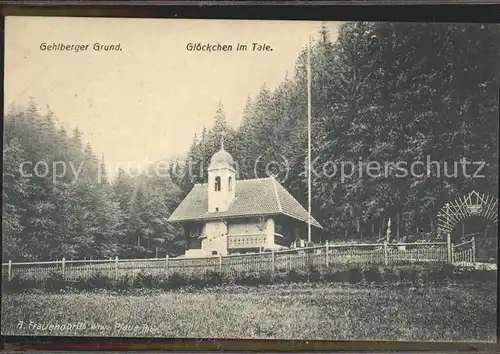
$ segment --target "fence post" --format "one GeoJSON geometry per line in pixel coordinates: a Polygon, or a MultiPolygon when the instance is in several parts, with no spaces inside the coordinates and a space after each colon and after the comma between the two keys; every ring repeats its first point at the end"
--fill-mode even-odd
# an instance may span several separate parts
{"type": "Polygon", "coordinates": [[[115,258],[115,279],[118,280],[118,275],[119,259],[117,255],[115,258]]]}
{"type": "Polygon", "coordinates": [[[167,253],[165,260],[165,271],[167,276],[168,276],[169,268],[169,263],[168,265],[169,260],[169,256],[167,253]]]}
{"type": "Polygon", "coordinates": [[[62,260],[62,276],[64,280],[65,277],[65,257],[63,257],[62,260]]]}
{"type": "Polygon", "coordinates": [[[326,265],[328,268],[329,264],[329,242],[330,241],[326,240],[325,251],[326,257],[325,255],[326,265]]]}
{"type": "Polygon", "coordinates": [[[387,241],[384,241],[384,263],[387,267],[389,261],[388,252],[388,246],[387,241]]]}
{"type": "Polygon", "coordinates": [[[472,239],[472,262],[475,263],[476,261],[476,247],[475,236],[473,236],[472,239]]]}
{"type": "Polygon", "coordinates": [[[453,262],[452,255],[452,251],[451,236],[449,232],[447,235],[447,242],[448,258],[448,262],[451,263],[453,262]]]}
{"type": "Polygon", "coordinates": [[[9,260],[8,265],[8,278],[9,282],[11,281],[12,277],[12,262],[13,261],[9,260]]]}
{"type": "Polygon", "coordinates": [[[272,272],[276,271],[275,270],[275,258],[274,249],[272,249],[271,252],[272,258],[272,262],[271,266],[272,268],[272,272]]]}
{"type": "Polygon", "coordinates": [[[222,275],[222,256],[223,255],[219,254],[219,271],[222,275]]]}

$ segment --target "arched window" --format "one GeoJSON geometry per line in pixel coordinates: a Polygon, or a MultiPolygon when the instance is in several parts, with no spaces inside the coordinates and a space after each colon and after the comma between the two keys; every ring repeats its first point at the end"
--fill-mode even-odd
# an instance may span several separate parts
{"type": "Polygon", "coordinates": [[[215,191],[220,191],[221,189],[221,180],[220,176],[216,176],[215,181],[215,191]]]}
{"type": "Polygon", "coordinates": [[[228,182],[228,189],[230,193],[232,190],[232,177],[229,177],[228,182]]]}

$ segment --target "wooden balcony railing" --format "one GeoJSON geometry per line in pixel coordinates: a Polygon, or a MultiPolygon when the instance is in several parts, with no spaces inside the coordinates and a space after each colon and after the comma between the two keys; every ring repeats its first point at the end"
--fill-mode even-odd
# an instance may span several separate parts
{"type": "Polygon", "coordinates": [[[251,248],[264,247],[266,243],[266,234],[261,234],[255,233],[257,234],[244,234],[228,235],[228,248],[232,249],[239,248],[251,248]]]}

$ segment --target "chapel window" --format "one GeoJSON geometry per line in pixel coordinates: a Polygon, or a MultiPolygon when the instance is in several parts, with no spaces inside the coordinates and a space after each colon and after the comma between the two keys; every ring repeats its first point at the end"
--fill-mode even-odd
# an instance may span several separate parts
{"type": "Polygon", "coordinates": [[[217,176],[215,179],[215,191],[220,191],[221,189],[221,180],[220,176],[217,176]]]}

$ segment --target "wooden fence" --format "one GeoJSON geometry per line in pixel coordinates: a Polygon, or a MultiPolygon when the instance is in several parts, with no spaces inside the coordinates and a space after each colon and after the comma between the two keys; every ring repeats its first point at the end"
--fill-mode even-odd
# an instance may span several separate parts
{"type": "Polygon", "coordinates": [[[222,273],[231,272],[258,272],[280,270],[295,270],[306,269],[311,266],[320,267],[332,267],[343,264],[357,264],[361,265],[378,264],[390,265],[399,263],[424,262],[450,263],[455,262],[475,262],[475,239],[466,242],[455,246],[449,242],[417,243],[346,244],[342,245],[334,245],[328,244],[321,246],[257,253],[207,257],[205,258],[172,258],[130,259],[86,260],[63,260],[44,262],[6,263],[2,264],[2,276],[9,281],[14,277],[38,279],[39,280],[49,277],[56,273],[68,280],[74,280],[93,276],[98,273],[117,279],[126,275],[130,276],[138,273],[162,275],[167,276],[174,273],[183,274],[203,273],[210,270],[222,273]]]}
{"type": "Polygon", "coordinates": [[[475,238],[472,238],[470,241],[464,242],[460,244],[454,245],[452,247],[453,261],[456,263],[474,263],[476,260],[476,247],[475,238]]]}

